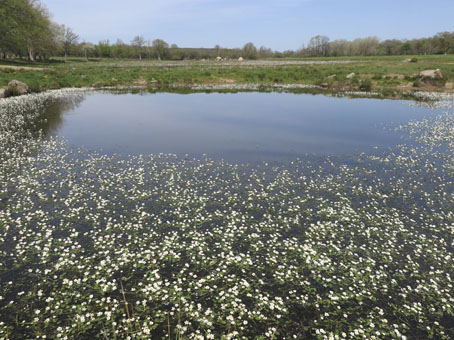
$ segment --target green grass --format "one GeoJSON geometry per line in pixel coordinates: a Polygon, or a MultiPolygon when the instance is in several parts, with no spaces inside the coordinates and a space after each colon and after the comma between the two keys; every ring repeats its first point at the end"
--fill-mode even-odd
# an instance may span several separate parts
{"type": "Polygon", "coordinates": [[[319,85],[325,83],[333,90],[342,89],[360,89],[363,82],[370,83],[372,90],[385,88],[398,89],[410,89],[418,78],[419,71],[439,68],[445,77],[442,84],[419,84],[418,89],[450,91],[450,84],[445,88],[444,84],[454,82],[454,55],[438,55],[434,56],[406,56],[372,57],[315,58],[295,59],[278,59],[259,61],[255,64],[241,63],[225,63],[190,61],[167,61],[163,62],[113,59],[95,59],[71,58],[66,63],[59,59],[54,59],[49,62],[29,64],[24,61],[0,61],[0,65],[36,67],[43,68],[43,70],[17,70],[6,68],[0,68],[0,87],[6,86],[13,78],[32,85],[33,90],[71,87],[104,86],[132,86],[138,78],[144,78],[148,84],[162,87],[171,86],[184,86],[196,83],[244,83],[275,84],[298,83],[319,85]],[[312,61],[332,61],[351,60],[350,64],[312,64],[284,65],[274,62],[291,61],[295,60],[312,61]],[[417,58],[418,62],[404,63],[403,60],[412,57],[417,58]],[[354,80],[347,80],[346,76],[353,72],[357,75],[354,80]],[[391,74],[400,75],[400,79],[389,76],[391,74]]]}

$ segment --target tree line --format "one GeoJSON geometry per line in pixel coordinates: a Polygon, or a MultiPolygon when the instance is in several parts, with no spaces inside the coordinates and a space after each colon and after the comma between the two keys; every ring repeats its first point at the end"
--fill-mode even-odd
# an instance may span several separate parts
{"type": "Polygon", "coordinates": [[[441,32],[431,37],[408,40],[389,39],[382,41],[377,37],[373,37],[359,38],[351,41],[345,40],[338,40],[330,41],[329,37],[319,35],[311,38],[308,44],[297,51],[292,53],[299,56],[362,56],[397,55],[415,55],[438,54],[454,54],[454,32],[441,32]]]}
{"type": "Polygon", "coordinates": [[[74,55],[87,57],[155,59],[182,60],[197,59],[214,59],[218,57],[229,59],[236,59],[240,57],[247,59],[302,57],[321,57],[407,55],[446,54],[454,54],[454,32],[441,32],[429,38],[406,40],[387,40],[381,41],[376,37],[359,38],[351,41],[345,40],[337,40],[331,41],[328,37],[319,35],[311,38],[307,45],[303,45],[299,50],[276,51],[264,46],[257,48],[251,41],[240,48],[224,48],[218,45],[211,48],[181,48],[174,44],[170,45],[161,39],[147,40],[141,36],[137,36],[128,44],[119,39],[113,45],[107,40],[100,41],[97,45],[84,43],[72,46],[74,55]],[[89,50],[87,53],[87,45],[89,50]]]}
{"type": "Polygon", "coordinates": [[[14,58],[26,58],[32,61],[38,59],[45,60],[58,54],[68,55],[73,46],[78,42],[79,37],[73,32],[71,28],[56,23],[50,20],[50,15],[46,7],[45,8],[39,0],[0,0],[0,57],[4,59],[9,57],[14,58]]]}
{"type": "Polygon", "coordinates": [[[64,25],[60,25],[52,21],[48,11],[39,0],[0,0],[0,58],[25,58],[31,60],[46,60],[54,56],[66,57],[69,55],[88,58],[94,57],[101,58],[127,58],[169,60],[208,59],[236,59],[241,57],[245,59],[252,59],[298,57],[374,56],[380,55],[439,54],[454,54],[454,32],[442,32],[428,38],[408,40],[387,40],[381,41],[376,37],[359,38],[351,41],[345,40],[336,40],[332,41],[326,36],[318,35],[311,38],[307,45],[303,45],[300,49],[280,52],[263,46],[258,48],[251,42],[247,43],[241,48],[224,48],[218,45],[211,48],[181,48],[174,44],[170,45],[162,39],[147,40],[142,36],[138,35],[129,42],[125,42],[119,39],[113,44],[108,40],[101,40],[96,44],[80,40],[78,35],[70,28],[64,25]]]}
{"type": "Polygon", "coordinates": [[[220,57],[223,59],[236,59],[240,57],[247,59],[254,59],[272,57],[274,52],[270,48],[262,47],[258,49],[251,42],[244,45],[243,48],[224,48],[217,45],[212,48],[185,48],[179,47],[175,44],[169,44],[161,39],[147,40],[142,36],[135,36],[128,44],[119,39],[113,44],[108,40],[103,40],[95,44],[83,42],[72,46],[72,55],[87,58],[93,57],[98,58],[135,58],[140,60],[145,59],[170,60],[190,60],[215,59],[220,57]]]}

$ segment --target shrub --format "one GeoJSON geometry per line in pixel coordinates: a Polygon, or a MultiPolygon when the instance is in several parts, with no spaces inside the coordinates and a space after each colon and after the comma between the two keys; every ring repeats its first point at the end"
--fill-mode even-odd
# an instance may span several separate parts
{"type": "Polygon", "coordinates": [[[418,59],[416,58],[411,58],[410,62],[413,63],[417,63],[418,61],[418,59]]]}
{"type": "Polygon", "coordinates": [[[446,79],[429,79],[425,78],[427,79],[417,79],[413,84],[414,87],[420,87],[424,85],[426,85],[436,87],[444,87],[446,83],[446,79]]]}
{"type": "Polygon", "coordinates": [[[422,84],[421,79],[416,79],[413,84],[413,87],[420,87],[422,84]]]}
{"type": "Polygon", "coordinates": [[[359,87],[361,91],[371,91],[372,87],[372,83],[370,79],[365,79],[367,80],[362,80],[359,87]]]}
{"type": "Polygon", "coordinates": [[[396,96],[396,92],[390,89],[386,88],[381,91],[381,92],[383,96],[388,97],[394,97],[396,96]]]}
{"type": "Polygon", "coordinates": [[[428,85],[436,87],[444,87],[446,83],[446,79],[444,78],[440,78],[442,79],[423,79],[423,82],[428,85]]]}
{"type": "Polygon", "coordinates": [[[36,81],[31,81],[28,85],[30,92],[35,93],[37,93],[42,92],[42,88],[39,83],[35,80],[36,81]]]}
{"type": "Polygon", "coordinates": [[[18,96],[19,94],[19,93],[16,87],[12,86],[8,86],[7,91],[6,89],[6,93],[7,97],[18,96]]]}
{"type": "Polygon", "coordinates": [[[372,79],[377,80],[381,80],[383,78],[383,74],[381,74],[377,73],[377,75],[376,73],[372,79]]]}
{"type": "Polygon", "coordinates": [[[351,84],[359,86],[361,83],[359,79],[355,76],[354,78],[350,79],[350,82],[351,84]]]}

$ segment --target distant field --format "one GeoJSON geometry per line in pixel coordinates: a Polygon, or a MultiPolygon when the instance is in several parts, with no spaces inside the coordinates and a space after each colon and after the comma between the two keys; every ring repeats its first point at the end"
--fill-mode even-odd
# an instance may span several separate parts
{"type": "Polygon", "coordinates": [[[0,87],[5,87],[13,78],[27,83],[33,91],[48,89],[95,86],[95,87],[116,86],[184,87],[196,84],[238,84],[251,83],[267,85],[274,84],[298,84],[319,85],[328,90],[336,91],[341,90],[420,90],[454,92],[454,55],[425,56],[356,57],[287,59],[271,59],[240,62],[236,60],[216,61],[174,61],[103,59],[70,58],[66,63],[61,59],[54,59],[49,62],[31,64],[24,61],[0,61],[0,87]],[[419,82],[419,71],[440,68],[443,75],[443,80],[428,84],[419,82]],[[406,63],[402,60],[416,58],[416,62],[406,63]],[[345,78],[351,73],[357,74],[351,79],[345,78]]]}

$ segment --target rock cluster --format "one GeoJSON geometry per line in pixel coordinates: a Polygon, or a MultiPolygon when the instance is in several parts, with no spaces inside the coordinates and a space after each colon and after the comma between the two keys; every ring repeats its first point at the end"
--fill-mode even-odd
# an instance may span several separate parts
{"type": "Polygon", "coordinates": [[[9,94],[16,95],[24,95],[30,93],[29,87],[24,83],[17,80],[12,80],[12,81],[8,83],[8,92],[12,92],[9,94]]]}
{"type": "Polygon", "coordinates": [[[442,73],[441,73],[440,69],[436,69],[434,70],[425,70],[421,72],[420,72],[419,76],[423,79],[442,79],[443,77],[442,73]]]}

